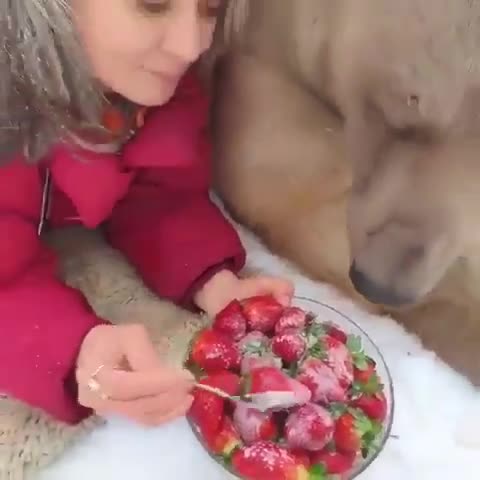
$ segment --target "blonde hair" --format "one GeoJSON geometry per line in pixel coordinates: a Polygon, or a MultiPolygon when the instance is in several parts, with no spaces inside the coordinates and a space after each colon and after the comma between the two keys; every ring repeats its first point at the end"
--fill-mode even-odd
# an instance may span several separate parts
{"type": "MultiPolygon", "coordinates": [[[[69,0],[1,0],[0,6],[0,164],[16,153],[23,152],[28,160],[35,161],[44,156],[55,142],[60,140],[81,141],[77,134],[84,127],[102,128],[100,120],[102,109],[105,101],[101,87],[93,78],[76,31],[69,0]]],[[[221,50],[231,42],[243,23],[247,12],[248,0],[229,0],[217,23],[216,38],[212,52],[222,44],[221,50]]]]}

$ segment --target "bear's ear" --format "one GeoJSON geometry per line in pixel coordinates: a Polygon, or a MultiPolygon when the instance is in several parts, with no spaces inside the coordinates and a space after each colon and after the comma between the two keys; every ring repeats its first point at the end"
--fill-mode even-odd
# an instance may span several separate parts
{"type": "Polygon", "coordinates": [[[7,159],[14,153],[24,152],[29,159],[36,160],[45,154],[51,144],[83,124],[98,121],[101,101],[101,91],[92,76],[73,25],[71,9],[67,0],[23,0],[7,1],[0,1],[0,161],[7,159]]]}

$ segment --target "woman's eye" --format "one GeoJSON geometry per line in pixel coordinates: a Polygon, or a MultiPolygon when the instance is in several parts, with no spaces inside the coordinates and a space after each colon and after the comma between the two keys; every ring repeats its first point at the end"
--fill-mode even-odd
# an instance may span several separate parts
{"type": "Polygon", "coordinates": [[[170,0],[137,0],[138,7],[143,11],[149,14],[159,14],[165,12],[170,6],[170,0]]]}

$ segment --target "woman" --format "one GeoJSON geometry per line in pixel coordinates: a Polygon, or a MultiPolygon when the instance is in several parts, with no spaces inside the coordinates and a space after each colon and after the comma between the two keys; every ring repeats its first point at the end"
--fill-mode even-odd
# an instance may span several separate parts
{"type": "Polygon", "coordinates": [[[195,75],[195,63],[211,45],[217,18],[229,5],[221,0],[18,0],[0,5],[0,31],[4,39],[0,53],[2,84],[0,91],[0,154],[3,164],[0,174],[0,314],[4,344],[0,350],[0,390],[69,423],[76,423],[92,413],[123,415],[141,423],[158,424],[184,414],[191,405],[192,375],[163,366],[143,329],[137,326],[115,326],[96,316],[80,293],[63,284],[57,273],[55,256],[41,241],[42,230],[75,224],[104,229],[107,240],[127,257],[153,292],[176,303],[214,315],[232,299],[271,293],[284,303],[289,303],[293,287],[284,280],[266,277],[239,279],[236,274],[244,265],[245,253],[236,233],[209,198],[209,144],[206,136],[208,101],[195,75]]]}

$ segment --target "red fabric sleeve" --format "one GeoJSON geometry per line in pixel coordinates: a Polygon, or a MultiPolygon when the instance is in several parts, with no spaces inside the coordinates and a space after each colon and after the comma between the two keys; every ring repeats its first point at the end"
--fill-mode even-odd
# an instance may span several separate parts
{"type": "Polygon", "coordinates": [[[0,318],[3,343],[0,349],[0,392],[44,411],[60,421],[75,424],[92,413],[78,404],[76,398],[75,384],[72,380],[77,355],[83,338],[95,326],[104,322],[93,313],[81,293],[65,285],[56,276],[56,259],[53,253],[40,243],[34,223],[13,214],[2,214],[0,218],[0,318]]]}
{"type": "Polygon", "coordinates": [[[116,206],[107,229],[107,236],[112,246],[120,250],[138,270],[145,283],[160,296],[189,307],[193,295],[208,279],[222,268],[228,268],[235,272],[239,271],[245,263],[245,253],[236,231],[209,197],[208,189],[172,188],[176,175],[180,178],[198,178],[193,171],[191,175],[182,169],[151,169],[143,172],[137,179],[126,198],[116,206]]]}

